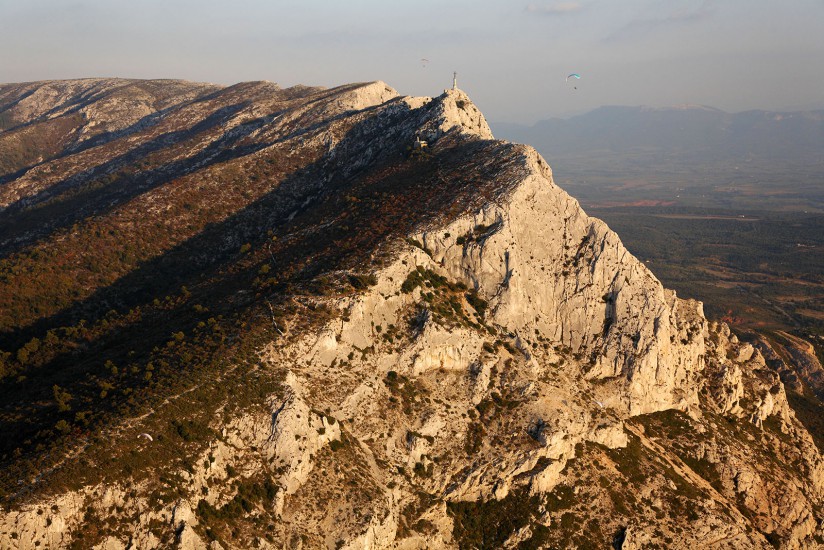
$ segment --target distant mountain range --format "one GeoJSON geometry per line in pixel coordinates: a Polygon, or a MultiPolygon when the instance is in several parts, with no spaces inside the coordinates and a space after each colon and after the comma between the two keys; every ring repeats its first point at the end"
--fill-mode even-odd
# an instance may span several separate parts
{"type": "Polygon", "coordinates": [[[599,150],[624,151],[639,149],[701,153],[714,160],[729,158],[755,156],[820,162],[824,161],[824,110],[792,112],[748,111],[732,114],[710,107],[689,105],[680,107],[660,108],[620,106],[604,106],[585,114],[566,119],[554,118],[538,122],[531,126],[508,123],[491,124],[497,138],[526,143],[535,146],[552,163],[553,155],[599,150]]]}
{"type": "Polygon", "coordinates": [[[676,207],[723,208],[742,210],[821,211],[824,207],[824,110],[789,112],[750,111],[731,114],[711,107],[690,106],[664,108],[607,106],[568,119],[552,118],[530,126],[505,123],[491,124],[496,138],[532,145],[546,158],[559,182],[586,207],[628,205],[670,205],[676,207]]]}

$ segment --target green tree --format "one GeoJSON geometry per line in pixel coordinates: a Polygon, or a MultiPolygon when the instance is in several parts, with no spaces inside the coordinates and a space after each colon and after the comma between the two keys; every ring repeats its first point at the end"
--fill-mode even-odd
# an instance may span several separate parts
{"type": "Polygon", "coordinates": [[[71,410],[71,407],[68,402],[72,400],[72,395],[67,391],[63,389],[58,385],[54,385],[53,390],[54,398],[60,412],[66,412],[71,410]]]}

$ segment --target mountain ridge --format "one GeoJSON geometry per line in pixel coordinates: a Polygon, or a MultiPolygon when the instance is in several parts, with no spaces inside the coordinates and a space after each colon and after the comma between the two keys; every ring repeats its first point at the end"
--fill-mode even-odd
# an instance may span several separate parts
{"type": "Polygon", "coordinates": [[[794,414],[779,376],[768,368],[762,353],[704,317],[700,303],[678,299],[623,247],[618,236],[554,184],[550,167],[531,147],[494,140],[484,117],[462,90],[449,90],[437,98],[405,98],[381,81],[324,90],[243,84],[208,94],[91,148],[54,157],[2,184],[9,204],[0,214],[6,238],[1,246],[4,323],[3,425],[11,437],[2,449],[4,506],[0,516],[0,542],[11,547],[57,546],[226,548],[284,546],[314,548],[535,547],[619,544],[628,549],[667,539],[676,547],[714,543],[721,547],[766,548],[772,541],[790,548],[818,541],[824,463],[810,433],[794,414]],[[51,165],[74,170],[75,178],[49,179],[51,165]],[[687,528],[678,517],[686,505],[692,510],[687,528]],[[793,480],[781,495],[774,492],[784,478],[793,480]],[[790,499],[793,513],[776,514],[790,499]]]}
{"type": "Polygon", "coordinates": [[[788,112],[753,110],[731,113],[705,106],[682,108],[676,106],[662,108],[619,106],[603,106],[583,114],[567,118],[553,118],[540,121],[530,126],[504,123],[495,125],[506,138],[532,142],[539,150],[563,153],[589,151],[601,149],[627,150],[643,147],[665,150],[681,149],[707,151],[717,150],[715,156],[740,157],[748,154],[770,157],[807,159],[820,158],[815,156],[824,140],[824,110],[788,112]]]}

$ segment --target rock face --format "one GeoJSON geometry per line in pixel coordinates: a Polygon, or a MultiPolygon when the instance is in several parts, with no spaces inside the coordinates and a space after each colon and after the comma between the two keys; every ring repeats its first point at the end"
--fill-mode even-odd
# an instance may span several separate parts
{"type": "MultiPolygon", "coordinates": [[[[172,226],[183,233],[151,244],[109,272],[86,277],[84,315],[95,308],[94,284],[107,300],[131,301],[105,288],[153,257],[178,254],[213,274],[181,289],[180,310],[235,312],[232,333],[215,316],[164,343],[166,351],[184,347],[210,329],[226,347],[252,326],[260,336],[240,354],[221,356],[183,381],[158,382],[142,416],[122,414],[114,434],[161,433],[164,437],[100,449],[91,438],[42,479],[55,479],[81,459],[90,466],[80,486],[66,491],[33,475],[31,492],[12,491],[0,518],[0,547],[25,548],[79,544],[97,548],[160,548],[175,543],[185,548],[362,548],[623,547],[799,548],[820,545],[824,463],[815,441],[793,410],[782,380],[757,345],[738,341],[726,325],[706,321],[699,302],[680,299],[624,248],[618,236],[554,184],[548,164],[530,147],[495,141],[483,116],[460,89],[433,98],[401,97],[382,82],[326,90],[248,83],[223,90],[188,83],[78,82],[0,88],[6,116],[0,140],[76,112],[81,117],[62,153],[8,170],[2,193],[8,224],[22,207],[40,212],[72,189],[115,206],[84,205],[128,238],[146,227],[172,226]],[[91,184],[101,175],[124,169],[123,158],[150,163],[129,176],[134,187],[106,194],[91,184]],[[111,465],[145,453],[140,468],[112,474],[111,465]],[[167,104],[149,106],[144,94],[163,89],[167,104]],[[197,196],[217,188],[228,194],[219,201],[197,196]],[[206,245],[225,263],[203,258],[206,245]],[[210,308],[201,304],[220,289],[219,299],[210,308]]],[[[19,247],[62,250],[85,233],[50,220],[50,236],[19,231],[4,243],[12,262],[32,261],[19,247]]],[[[146,381],[159,379],[170,360],[158,346],[140,372],[146,381]]],[[[177,301],[169,296],[145,324],[170,323],[177,301]]],[[[115,364],[95,376],[95,399],[105,399],[105,376],[121,376],[115,364]]],[[[54,385],[53,398],[60,411],[81,399],[54,385]]],[[[117,314],[108,314],[103,331],[119,326],[117,314]]]]}
{"type": "Polygon", "coordinates": [[[698,403],[693,377],[703,368],[704,343],[700,336],[705,330],[701,304],[678,300],[673,292],[665,290],[645,267],[627,252],[616,235],[603,222],[588,217],[573,199],[554,185],[548,166],[531,150],[522,161],[530,173],[503,204],[493,204],[444,228],[449,235],[464,235],[467,240],[462,246],[440,237],[442,229],[419,236],[432,251],[435,262],[442,263],[450,276],[477,288],[490,302],[493,322],[521,334],[538,334],[569,347],[573,352],[589,360],[584,373],[589,380],[616,380],[628,386],[613,405],[634,415],[698,403]]]}

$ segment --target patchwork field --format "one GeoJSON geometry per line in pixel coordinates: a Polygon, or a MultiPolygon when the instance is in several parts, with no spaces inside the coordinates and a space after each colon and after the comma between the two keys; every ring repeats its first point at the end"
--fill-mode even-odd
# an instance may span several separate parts
{"type": "Polygon", "coordinates": [[[811,332],[824,335],[824,219],[824,215],[761,211],[738,215],[723,209],[614,207],[608,208],[589,206],[587,212],[605,220],[621,237],[626,246],[637,256],[669,287],[674,288],[682,297],[692,297],[704,301],[707,315],[712,318],[723,318],[734,325],[811,332]]]}

